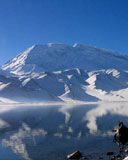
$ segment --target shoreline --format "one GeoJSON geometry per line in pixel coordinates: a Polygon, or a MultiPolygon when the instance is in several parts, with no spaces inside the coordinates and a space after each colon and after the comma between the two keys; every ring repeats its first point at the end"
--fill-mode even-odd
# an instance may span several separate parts
{"type": "Polygon", "coordinates": [[[100,102],[38,102],[26,103],[28,102],[24,103],[19,103],[21,102],[17,103],[0,103],[0,106],[55,106],[70,105],[82,105],[91,104],[89,105],[93,104],[97,104],[100,102]]]}
{"type": "Polygon", "coordinates": [[[87,102],[81,101],[67,101],[63,102],[21,102],[7,103],[2,103],[1,101],[0,106],[61,106],[66,105],[64,106],[71,105],[91,105],[96,104],[111,103],[128,103],[128,101],[99,101],[95,102],[91,101],[92,102],[87,101],[89,102],[85,101],[87,102]]]}

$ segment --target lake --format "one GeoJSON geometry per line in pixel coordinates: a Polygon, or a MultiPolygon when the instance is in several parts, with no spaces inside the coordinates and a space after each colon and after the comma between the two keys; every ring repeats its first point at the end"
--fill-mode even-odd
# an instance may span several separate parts
{"type": "Polygon", "coordinates": [[[9,107],[5,110],[3,105],[0,110],[0,143],[1,141],[0,150],[0,160],[62,160],[66,159],[67,154],[71,153],[76,150],[79,150],[91,159],[99,159],[100,156],[106,159],[106,152],[111,151],[118,151],[117,145],[113,143],[113,134],[111,130],[116,126],[119,121],[123,121],[128,126],[128,103],[123,103],[119,102],[117,103],[105,103],[82,105],[75,105],[53,106],[26,106],[9,107]]]}

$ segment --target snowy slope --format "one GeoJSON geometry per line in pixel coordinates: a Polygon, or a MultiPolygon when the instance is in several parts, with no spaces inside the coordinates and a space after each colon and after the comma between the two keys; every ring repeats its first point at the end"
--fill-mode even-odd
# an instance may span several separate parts
{"type": "Polygon", "coordinates": [[[18,78],[14,77],[9,78],[2,75],[0,75],[0,101],[5,102],[29,102],[46,101],[57,101],[61,100],[59,98],[54,96],[45,90],[44,90],[41,88],[38,90],[36,85],[34,83],[34,87],[36,88],[31,89],[33,88],[27,88],[26,86],[22,85],[21,81],[18,78]]]}
{"type": "Polygon", "coordinates": [[[112,53],[102,49],[97,49],[97,48],[84,45],[79,45],[79,44],[72,46],[61,44],[48,44],[46,45],[37,45],[33,46],[22,53],[18,56],[11,60],[2,67],[2,69],[8,71],[17,75],[29,74],[32,72],[54,71],[76,68],[92,71],[92,70],[109,69],[109,68],[122,69],[127,70],[128,66],[128,57],[124,56],[115,55],[112,53]]]}
{"type": "Polygon", "coordinates": [[[78,101],[97,101],[101,100],[106,101],[128,101],[128,56],[121,56],[111,52],[93,47],[79,44],[72,46],[61,44],[47,44],[45,45],[37,45],[33,46],[22,53],[2,66],[2,70],[0,73],[0,97],[9,98],[16,101],[54,101],[58,100],[71,101],[77,100],[78,101]]]}

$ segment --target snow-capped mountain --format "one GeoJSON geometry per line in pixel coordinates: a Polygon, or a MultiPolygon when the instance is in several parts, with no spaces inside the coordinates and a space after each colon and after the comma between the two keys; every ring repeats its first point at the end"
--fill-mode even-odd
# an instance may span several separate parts
{"type": "Polygon", "coordinates": [[[89,101],[96,101],[100,100],[111,101],[128,101],[128,57],[113,53],[103,49],[100,49],[90,46],[76,44],[72,46],[68,45],[60,44],[47,44],[45,45],[37,45],[33,46],[22,53],[2,66],[2,70],[0,73],[0,97],[6,98],[17,101],[50,101],[62,100],[65,101],[70,100],[89,101]]]}
{"type": "Polygon", "coordinates": [[[28,74],[32,73],[30,72],[56,71],[70,69],[77,68],[91,71],[93,70],[108,69],[113,68],[118,69],[122,69],[127,70],[128,66],[128,57],[124,56],[114,55],[114,54],[102,49],[96,49],[98,48],[83,45],[75,44],[77,45],[70,46],[62,44],[49,44],[45,45],[35,45],[31,47],[4,65],[3,65],[2,69],[8,71],[17,75],[28,74]]]}

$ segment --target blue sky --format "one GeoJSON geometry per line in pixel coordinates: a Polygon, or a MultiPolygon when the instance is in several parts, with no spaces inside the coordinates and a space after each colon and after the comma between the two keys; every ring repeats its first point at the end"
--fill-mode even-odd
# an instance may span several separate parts
{"type": "Polygon", "coordinates": [[[51,42],[54,43],[64,43],[69,44],[80,43],[93,45],[102,48],[106,48],[110,49],[124,53],[128,53],[128,0],[0,0],[0,57],[0,65],[4,63],[11,58],[16,56],[20,52],[34,44],[39,44],[51,42]]]}

